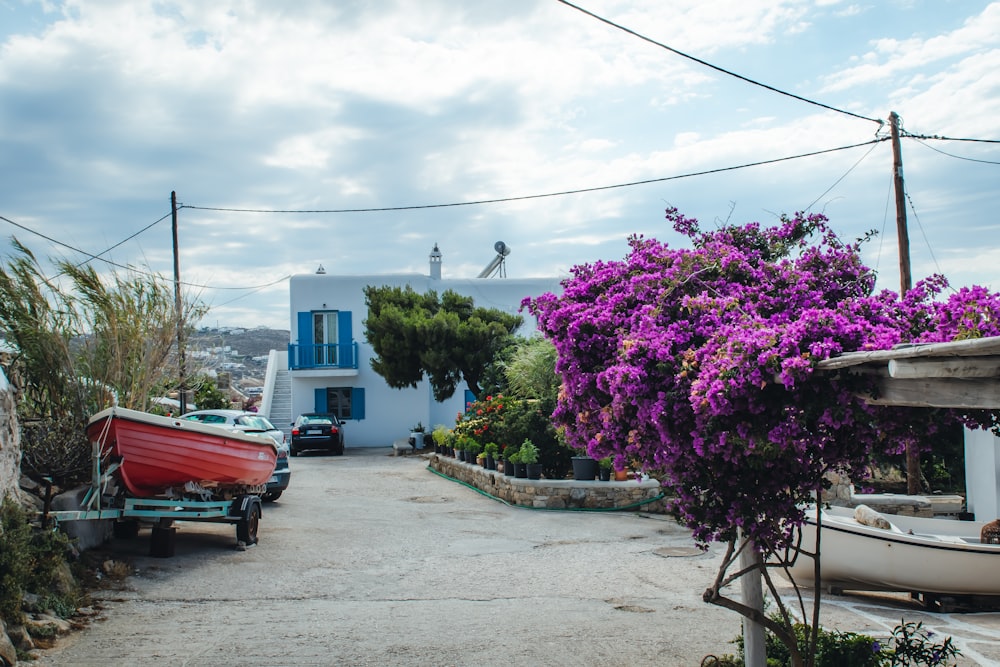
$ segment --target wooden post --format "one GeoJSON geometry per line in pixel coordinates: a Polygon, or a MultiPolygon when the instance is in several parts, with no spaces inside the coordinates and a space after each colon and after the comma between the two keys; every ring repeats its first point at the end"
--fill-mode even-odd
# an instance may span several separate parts
{"type": "Polygon", "coordinates": [[[175,314],[177,321],[177,341],[179,365],[179,386],[178,390],[179,406],[179,414],[187,413],[185,354],[183,323],[183,309],[180,284],[177,209],[176,191],[171,191],[171,198],[174,276],[175,298],[175,314]]]}
{"type": "MultiPolygon", "coordinates": [[[[889,116],[893,157],[893,176],[896,208],[897,236],[899,249],[900,299],[912,288],[912,281],[909,251],[909,244],[905,205],[905,193],[899,131],[899,117],[893,110],[889,116]]],[[[919,456],[913,444],[907,444],[905,453],[907,477],[907,493],[911,495],[919,494],[921,489],[919,456]]]]}
{"type": "MultiPolygon", "coordinates": [[[[744,667],[766,667],[766,651],[765,628],[760,624],[746,617],[742,619],[744,647],[744,667]]],[[[740,577],[743,604],[759,611],[763,614],[764,608],[761,573],[758,568],[740,577]]],[[[740,554],[739,565],[741,570],[760,564],[761,556],[756,550],[753,543],[746,539],[741,530],[740,538],[743,542],[740,554]]]]}

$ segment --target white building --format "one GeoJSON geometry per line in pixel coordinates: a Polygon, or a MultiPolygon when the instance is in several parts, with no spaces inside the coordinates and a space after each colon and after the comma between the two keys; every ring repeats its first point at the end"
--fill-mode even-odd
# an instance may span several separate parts
{"type": "MultiPolygon", "coordinates": [[[[451,426],[472,395],[462,382],[451,399],[435,402],[429,382],[423,379],[415,389],[393,389],[369,366],[374,352],[365,340],[363,323],[367,315],[363,289],[367,286],[411,287],[417,293],[453,291],[473,298],[476,307],[495,308],[524,317],[525,323],[519,333],[530,336],[538,327],[533,315],[520,311],[521,300],[548,292],[561,293],[559,278],[508,279],[504,278],[441,279],[441,255],[436,245],[430,256],[430,275],[408,274],[345,276],[329,275],[321,267],[316,273],[295,275],[290,278],[290,342],[286,355],[273,350],[269,362],[261,408],[279,428],[287,430],[295,415],[314,411],[338,413],[346,422],[345,433],[348,447],[388,446],[406,435],[419,422],[429,431],[439,424],[451,426]]],[[[497,268],[496,261],[486,268],[497,268]]]]}

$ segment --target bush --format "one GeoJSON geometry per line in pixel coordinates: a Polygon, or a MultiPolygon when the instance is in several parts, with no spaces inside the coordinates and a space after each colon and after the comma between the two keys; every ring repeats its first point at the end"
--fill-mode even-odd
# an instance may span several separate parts
{"type": "MultiPolygon", "coordinates": [[[[819,628],[814,667],[945,667],[950,659],[960,655],[960,651],[954,647],[950,637],[938,644],[931,641],[932,634],[922,628],[922,623],[900,621],[886,646],[868,635],[819,628]]],[[[768,667],[790,667],[792,663],[789,649],[770,632],[766,632],[765,644],[768,667]]],[[[739,648],[735,663],[733,656],[724,656],[716,662],[706,663],[720,665],[743,664],[744,653],[743,636],[735,640],[739,648]]],[[[805,653],[810,629],[806,624],[794,624],[794,630],[800,652],[805,653]]]]}
{"type": "Polygon", "coordinates": [[[0,618],[11,624],[23,623],[22,599],[27,592],[37,595],[45,601],[46,608],[51,609],[62,615],[68,616],[75,610],[79,591],[59,592],[56,585],[59,579],[58,572],[65,566],[70,547],[69,538],[59,530],[42,530],[31,528],[26,511],[16,502],[6,497],[0,507],[0,591],[0,618]]]}

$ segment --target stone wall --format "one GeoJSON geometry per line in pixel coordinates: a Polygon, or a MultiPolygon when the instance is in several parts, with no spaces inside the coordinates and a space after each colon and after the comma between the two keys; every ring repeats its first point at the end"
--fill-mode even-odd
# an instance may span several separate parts
{"type": "Polygon", "coordinates": [[[19,488],[18,484],[21,452],[20,445],[20,431],[17,420],[14,393],[1,367],[0,369],[0,499],[6,496],[19,497],[19,488]]]}
{"type": "Polygon", "coordinates": [[[428,458],[431,469],[471,486],[512,505],[532,508],[551,509],[617,509],[657,513],[665,512],[665,500],[659,497],[662,490],[657,480],[638,481],[633,479],[626,481],[578,481],[570,479],[552,480],[547,479],[533,480],[506,476],[501,472],[488,470],[478,465],[461,462],[454,458],[432,453],[428,458]]]}

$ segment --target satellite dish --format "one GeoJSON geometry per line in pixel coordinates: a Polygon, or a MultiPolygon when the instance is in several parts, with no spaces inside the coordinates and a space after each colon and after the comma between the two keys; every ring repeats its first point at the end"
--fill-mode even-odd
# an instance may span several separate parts
{"type": "Polygon", "coordinates": [[[503,241],[497,241],[494,246],[496,252],[500,255],[505,257],[510,254],[511,250],[503,241]]]}

